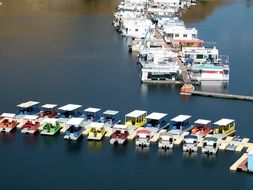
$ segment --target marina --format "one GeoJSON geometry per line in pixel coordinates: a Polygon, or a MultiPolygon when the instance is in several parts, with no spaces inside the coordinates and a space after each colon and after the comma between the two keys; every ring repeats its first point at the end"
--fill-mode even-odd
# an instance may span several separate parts
{"type": "MultiPolygon", "coordinates": [[[[14,113],[20,115],[16,112],[15,105],[26,100],[39,100],[41,105],[50,103],[58,105],[55,109],[58,114],[58,108],[68,103],[82,105],[80,112],[89,107],[100,108],[100,119],[106,110],[119,110],[118,119],[124,125],[125,115],[135,109],[147,111],[147,115],[154,112],[167,113],[166,120],[169,124],[172,117],[182,114],[192,116],[191,124],[200,119],[210,120],[212,124],[222,118],[230,118],[236,121],[236,131],[235,136],[231,136],[234,142],[243,145],[241,152],[234,151],[235,145],[228,146],[223,150],[218,150],[216,154],[203,154],[201,144],[205,141],[201,137],[198,142],[198,152],[190,154],[182,150],[182,139],[179,145],[173,142],[173,148],[168,150],[158,149],[158,142],[151,142],[149,147],[137,149],[134,138],[121,145],[111,145],[109,141],[112,127],[105,128],[106,133],[102,141],[87,141],[87,135],[83,135],[76,141],[64,141],[64,134],[59,131],[52,136],[48,135],[40,136],[44,118],[38,118],[41,125],[38,133],[28,135],[22,134],[20,128],[16,127],[11,133],[0,133],[1,187],[5,189],[72,189],[79,189],[84,187],[95,189],[155,189],[193,189],[198,178],[198,185],[208,190],[220,188],[234,190],[238,189],[248,190],[253,188],[251,173],[229,171],[229,167],[241,157],[247,150],[253,139],[251,114],[252,106],[250,101],[239,101],[199,96],[179,96],[181,85],[167,84],[154,80],[149,83],[141,83],[140,64],[136,64],[139,52],[128,53],[129,42],[110,25],[113,18],[112,10],[121,2],[116,0],[90,1],[71,0],[71,2],[55,0],[48,1],[4,0],[0,11],[1,23],[0,30],[2,70],[1,76],[2,86],[0,104],[0,112],[14,113]],[[246,143],[241,141],[245,138],[251,139],[246,143]],[[183,179],[184,183],[178,183],[178,179],[183,179]],[[62,183],[55,183],[58,179],[62,183]],[[214,182],[207,184],[207,180],[214,182]]],[[[251,61],[252,55],[252,3],[246,0],[238,1],[212,1],[198,2],[197,4],[181,11],[180,18],[187,28],[196,28],[198,32],[198,38],[203,39],[207,48],[209,42],[215,41],[212,47],[216,47],[220,54],[229,54],[229,85],[220,86],[212,81],[201,81],[201,85],[194,84],[196,91],[208,91],[222,93],[251,95],[252,67],[251,61]]],[[[65,128],[66,122],[60,118],[56,118],[61,126],[65,128]]],[[[128,126],[131,135],[137,127],[128,126]]],[[[160,42],[150,42],[151,46],[158,46],[160,42]]],[[[84,121],[84,132],[89,128],[84,121]]],[[[23,116],[19,116],[18,123],[23,121],[23,116]]],[[[155,132],[151,139],[159,136],[155,132]]]]}

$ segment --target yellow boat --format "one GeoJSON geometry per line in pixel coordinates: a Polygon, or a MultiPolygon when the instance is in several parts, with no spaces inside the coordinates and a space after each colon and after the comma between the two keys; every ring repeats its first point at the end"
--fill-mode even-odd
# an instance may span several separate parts
{"type": "Polygon", "coordinates": [[[135,110],[129,113],[125,116],[125,125],[130,126],[132,126],[141,127],[145,125],[147,121],[146,119],[147,113],[146,111],[139,110],[135,110]]]}
{"type": "Polygon", "coordinates": [[[90,125],[90,130],[89,130],[87,139],[90,140],[95,140],[99,141],[102,140],[103,136],[104,138],[105,132],[104,123],[92,122],[90,125]]]}
{"type": "Polygon", "coordinates": [[[214,123],[214,129],[213,131],[214,135],[219,135],[217,136],[221,135],[219,136],[224,137],[231,135],[233,135],[236,131],[235,125],[235,121],[232,119],[226,119],[224,118],[214,123]]]}

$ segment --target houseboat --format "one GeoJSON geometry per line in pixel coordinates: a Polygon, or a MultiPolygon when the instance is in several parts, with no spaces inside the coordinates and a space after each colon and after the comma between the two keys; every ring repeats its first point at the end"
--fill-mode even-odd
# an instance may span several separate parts
{"type": "Polygon", "coordinates": [[[221,119],[214,123],[214,126],[213,133],[217,138],[222,139],[226,137],[227,136],[234,135],[236,131],[235,122],[236,121],[232,119],[228,119],[224,118],[222,119],[221,119]]]}
{"type": "Polygon", "coordinates": [[[65,122],[71,118],[72,117],[79,117],[81,114],[80,107],[81,109],[82,105],[72,104],[68,104],[59,108],[58,109],[60,112],[57,117],[58,118],[59,118],[58,122],[62,121],[65,122]]]}
{"type": "Polygon", "coordinates": [[[173,135],[171,133],[167,132],[163,132],[159,134],[158,144],[158,148],[166,150],[167,149],[172,149],[173,147],[173,140],[174,142],[173,135]]]}
{"type": "Polygon", "coordinates": [[[100,119],[100,113],[101,109],[100,108],[96,108],[91,107],[87,108],[84,110],[84,119],[85,119],[84,121],[89,123],[90,122],[95,122],[100,121],[101,117],[100,119]]]}
{"type": "Polygon", "coordinates": [[[129,126],[142,127],[146,124],[146,120],[147,112],[145,111],[139,110],[135,110],[131,112],[126,115],[125,116],[125,125],[129,126]]]}
{"type": "Polygon", "coordinates": [[[106,124],[104,125],[108,127],[112,127],[116,124],[117,124],[121,122],[119,119],[119,111],[111,110],[105,110],[107,111],[103,112],[103,117],[100,118],[101,122],[106,124]]]}
{"type": "Polygon", "coordinates": [[[3,132],[10,133],[18,124],[17,120],[15,118],[16,114],[8,113],[3,113],[2,115],[1,113],[0,119],[1,117],[0,124],[0,132],[3,132]]]}
{"type": "Polygon", "coordinates": [[[87,139],[90,140],[94,140],[98,141],[102,140],[103,136],[104,138],[105,132],[104,123],[94,122],[93,122],[89,124],[90,128],[90,129],[88,133],[87,139]]]}
{"type": "Polygon", "coordinates": [[[37,120],[39,116],[37,115],[26,115],[23,119],[25,122],[21,129],[21,133],[28,134],[32,134],[36,133],[39,129],[40,125],[40,122],[37,120]]]}
{"type": "Polygon", "coordinates": [[[61,128],[61,126],[59,122],[58,123],[58,119],[54,118],[47,118],[43,120],[43,125],[41,133],[41,135],[45,135],[52,136],[56,134],[61,128]]]}
{"type": "Polygon", "coordinates": [[[20,118],[24,117],[24,115],[31,115],[38,114],[40,110],[39,111],[39,106],[40,102],[32,101],[27,101],[29,102],[25,102],[17,105],[18,109],[17,116],[15,117],[20,118]]]}
{"type": "Polygon", "coordinates": [[[47,117],[48,118],[55,118],[57,116],[57,112],[56,109],[57,105],[55,104],[45,104],[41,106],[41,110],[42,109],[38,115],[39,117],[43,118],[47,117]]]}
{"type": "Polygon", "coordinates": [[[193,129],[191,130],[191,134],[198,136],[199,138],[202,137],[203,137],[212,132],[212,125],[210,120],[199,119],[195,121],[193,125],[193,129]]]}
{"type": "Polygon", "coordinates": [[[220,144],[219,139],[216,137],[212,135],[208,135],[204,137],[202,144],[202,153],[210,155],[208,154],[216,154],[219,148],[220,144]]]}
{"type": "Polygon", "coordinates": [[[145,124],[145,128],[148,129],[152,130],[152,131],[156,132],[161,129],[169,127],[169,124],[170,123],[166,122],[166,118],[167,114],[163,113],[154,112],[146,116],[147,123],[145,124]]]}
{"type": "Polygon", "coordinates": [[[124,144],[127,140],[128,134],[129,136],[128,127],[125,125],[117,124],[114,126],[113,127],[114,132],[112,134],[110,138],[110,144],[124,144]]]}
{"type": "Polygon", "coordinates": [[[196,135],[188,134],[190,135],[186,135],[184,136],[183,145],[183,151],[186,152],[192,153],[193,152],[197,152],[198,146],[198,137],[196,135]]]}
{"type": "Polygon", "coordinates": [[[151,132],[151,131],[143,129],[142,130],[138,130],[136,134],[135,141],[136,146],[144,147],[148,147],[150,146],[151,132]]]}
{"type": "Polygon", "coordinates": [[[67,120],[66,126],[67,124],[68,128],[65,133],[64,139],[67,140],[71,140],[75,141],[79,139],[79,138],[82,134],[83,130],[84,130],[83,125],[84,118],[71,118],[68,122],[67,120]]]}
{"type": "Polygon", "coordinates": [[[174,135],[180,135],[184,132],[189,131],[193,128],[193,126],[190,121],[191,116],[187,115],[178,115],[178,116],[172,119],[171,120],[170,126],[170,130],[169,132],[174,135]]]}

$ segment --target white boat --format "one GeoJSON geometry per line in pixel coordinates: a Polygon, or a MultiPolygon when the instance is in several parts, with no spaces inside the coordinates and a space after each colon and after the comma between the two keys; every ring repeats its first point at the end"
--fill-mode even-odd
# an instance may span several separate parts
{"type": "Polygon", "coordinates": [[[135,141],[136,146],[145,147],[149,147],[150,145],[151,132],[149,130],[141,129],[143,130],[138,130],[136,134],[135,141]]]}
{"type": "Polygon", "coordinates": [[[183,145],[183,151],[186,152],[192,153],[193,152],[197,152],[198,146],[198,137],[195,135],[188,134],[190,135],[186,135],[184,136],[183,145]]]}
{"type": "Polygon", "coordinates": [[[158,148],[166,150],[167,149],[172,149],[173,147],[173,140],[174,142],[173,135],[171,133],[167,132],[163,132],[159,134],[158,144],[158,148]]]}
{"type": "Polygon", "coordinates": [[[67,140],[71,140],[75,141],[79,139],[81,137],[83,130],[84,130],[83,125],[84,118],[72,118],[65,124],[69,127],[68,128],[65,133],[64,139],[67,140]]]}
{"type": "Polygon", "coordinates": [[[216,154],[219,148],[220,144],[220,142],[218,138],[212,135],[208,135],[203,139],[202,148],[202,153],[207,154],[216,154]]]}
{"type": "Polygon", "coordinates": [[[124,144],[127,140],[128,134],[129,136],[128,127],[125,125],[117,124],[113,127],[113,131],[114,131],[110,138],[110,144],[124,144]]]}

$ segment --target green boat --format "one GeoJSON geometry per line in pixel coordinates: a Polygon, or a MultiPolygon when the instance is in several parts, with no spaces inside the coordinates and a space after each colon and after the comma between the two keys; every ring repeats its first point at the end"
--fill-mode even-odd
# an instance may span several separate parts
{"type": "Polygon", "coordinates": [[[48,118],[44,120],[43,123],[44,123],[43,128],[41,132],[41,135],[48,135],[52,136],[56,134],[61,128],[61,127],[57,119],[53,118],[48,118]]]}

